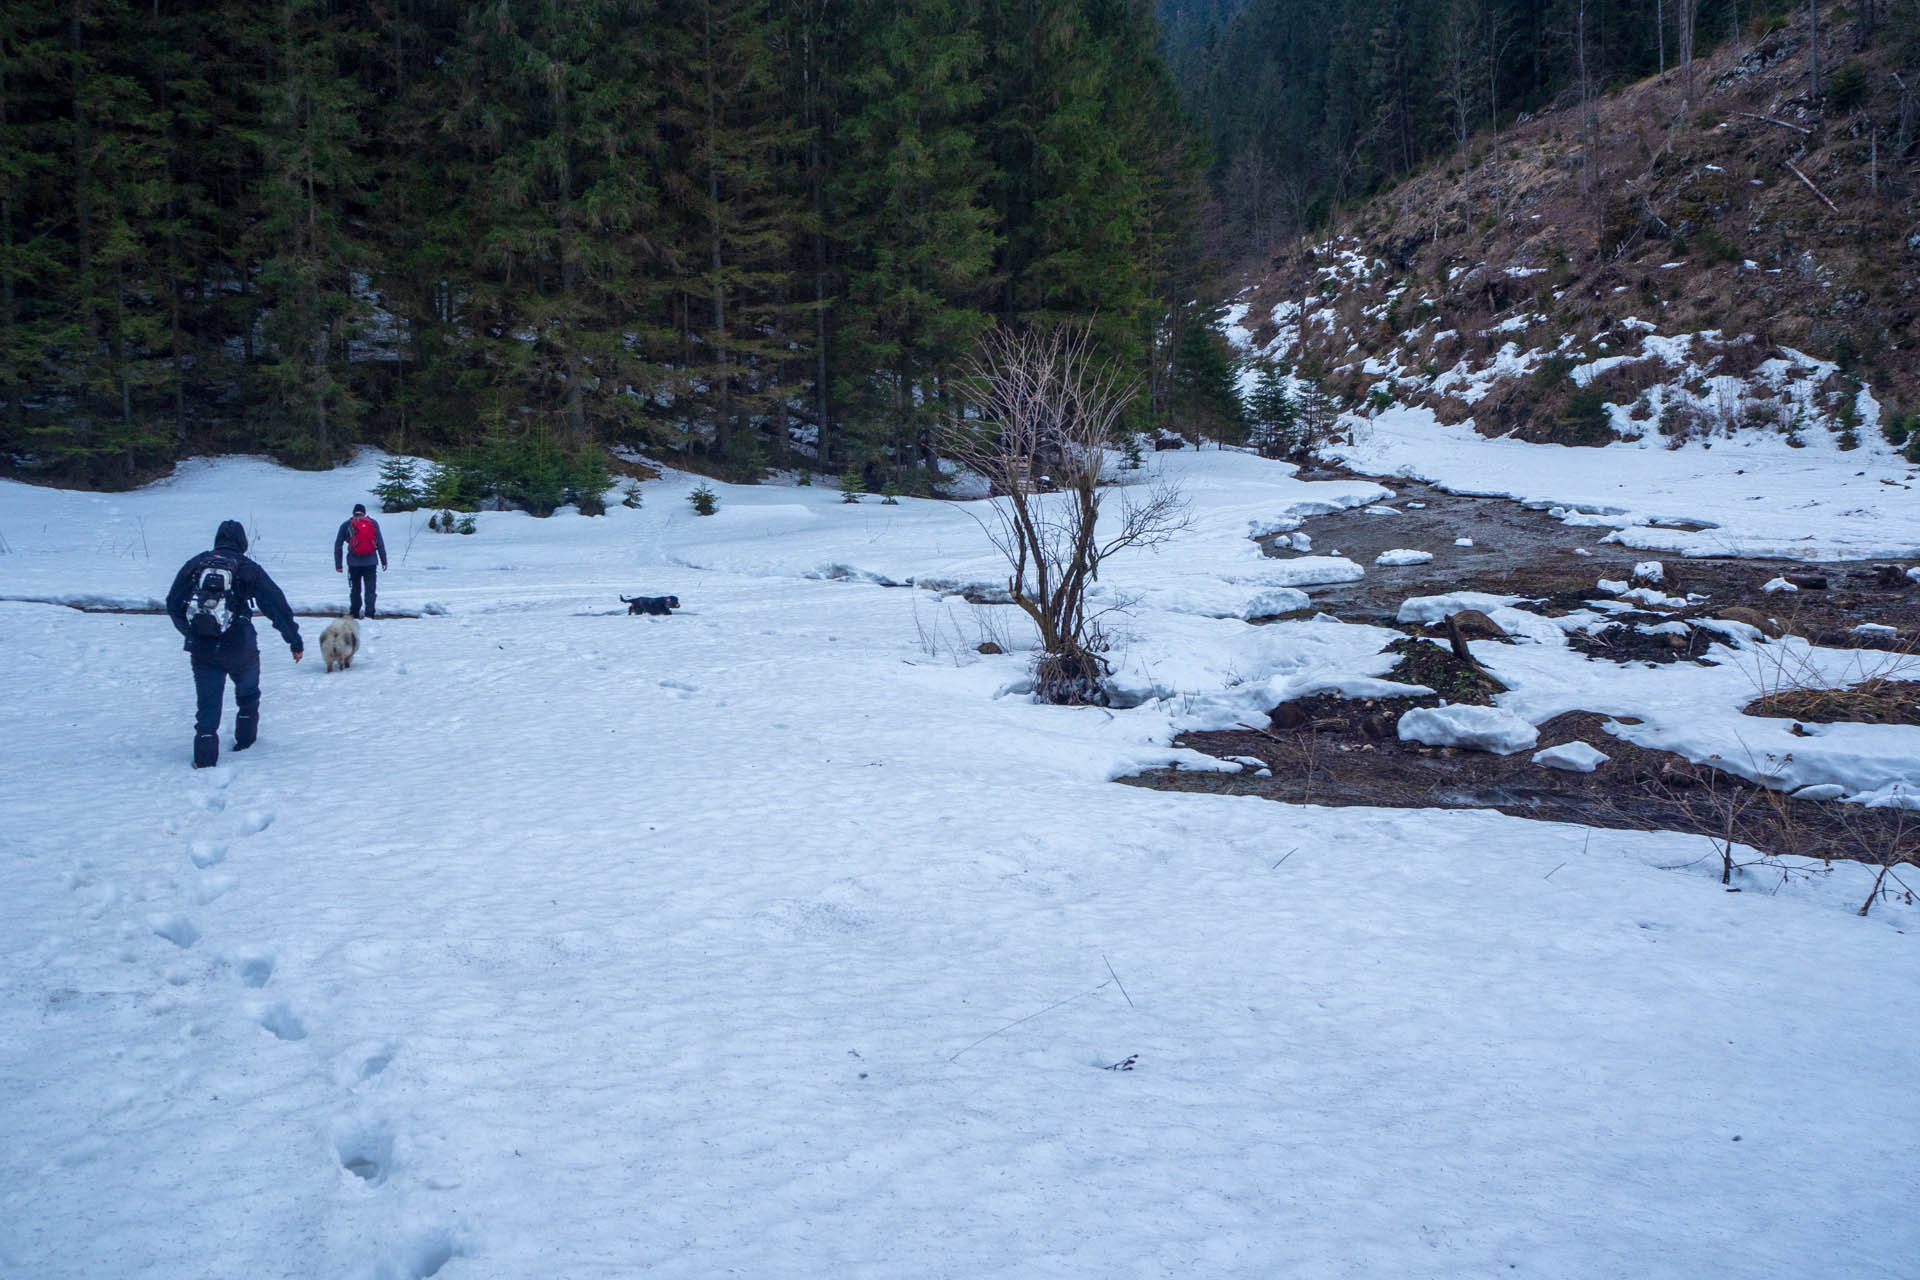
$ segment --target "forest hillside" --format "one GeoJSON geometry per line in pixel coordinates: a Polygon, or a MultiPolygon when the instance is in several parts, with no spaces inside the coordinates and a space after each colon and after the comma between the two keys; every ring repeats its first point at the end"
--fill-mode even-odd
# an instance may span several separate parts
{"type": "Polygon", "coordinates": [[[1566,96],[1494,133],[1483,133],[1379,194],[1336,211],[1325,234],[1297,234],[1245,269],[1238,303],[1248,345],[1349,408],[1397,402],[1429,406],[1444,422],[1472,418],[1480,431],[1573,444],[1657,431],[1673,445],[1750,426],[1782,431],[1791,441],[1809,429],[1831,429],[1845,442],[1875,428],[1902,444],[1920,404],[1920,374],[1913,357],[1920,292],[1920,124],[1912,33],[1885,29],[1860,39],[1838,6],[1821,15],[1818,93],[1806,16],[1757,24],[1757,35],[1608,95],[1566,96]]]}

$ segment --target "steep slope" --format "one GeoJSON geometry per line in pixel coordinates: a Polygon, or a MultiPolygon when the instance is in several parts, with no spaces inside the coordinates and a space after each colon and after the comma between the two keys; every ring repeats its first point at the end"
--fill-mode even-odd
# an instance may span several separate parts
{"type": "Polygon", "coordinates": [[[1349,213],[1335,237],[1291,249],[1248,273],[1238,301],[1250,348],[1315,376],[1348,407],[1400,400],[1490,433],[1581,444],[1658,431],[1674,444],[1745,428],[1836,431],[1844,444],[1877,427],[1897,435],[1920,406],[1920,369],[1912,358],[1920,291],[1917,77],[1902,72],[1900,51],[1885,43],[1840,59],[1818,99],[1809,97],[1805,31],[1783,28],[1694,64],[1691,79],[1677,70],[1586,104],[1574,100],[1488,139],[1349,213]]]}

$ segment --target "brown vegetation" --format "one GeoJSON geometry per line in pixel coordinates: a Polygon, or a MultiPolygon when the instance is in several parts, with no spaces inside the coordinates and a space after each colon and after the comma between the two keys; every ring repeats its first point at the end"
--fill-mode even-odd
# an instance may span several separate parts
{"type": "MultiPolygon", "coordinates": [[[[1795,45],[1805,36],[1783,28],[1694,64],[1692,101],[1681,72],[1642,81],[1599,103],[1595,144],[1584,147],[1577,103],[1520,122],[1501,136],[1502,155],[1452,156],[1339,218],[1335,240],[1383,266],[1358,279],[1343,270],[1336,326],[1312,329],[1303,357],[1336,373],[1356,369],[1358,358],[1404,348],[1403,361],[1433,375],[1466,356],[1482,363],[1505,343],[1550,348],[1563,333],[1576,337],[1567,354],[1583,360],[1638,351],[1637,319],[1668,335],[1718,329],[1722,344],[1697,343],[1693,355],[1716,373],[1745,375],[1784,345],[1836,362],[1850,375],[1865,379],[1890,413],[1920,413],[1920,365],[1905,356],[1920,320],[1920,178],[1892,145],[1913,114],[1912,94],[1878,47],[1850,55],[1852,93],[1810,100],[1795,45]],[[1391,326],[1353,319],[1403,285],[1391,326]],[[1593,193],[1582,195],[1584,167],[1593,193]]],[[[1581,414],[1568,414],[1571,383],[1508,379],[1475,406],[1431,389],[1415,393],[1447,422],[1473,415],[1483,429],[1563,441],[1580,434],[1581,414]]],[[[1251,317],[1306,295],[1334,264],[1327,251],[1303,244],[1272,257],[1247,275],[1251,317]]],[[[1605,399],[1623,405],[1662,378],[1665,365],[1645,358],[1603,375],[1605,399]]],[[[1738,421],[1714,426],[1793,425],[1738,421]]]]}

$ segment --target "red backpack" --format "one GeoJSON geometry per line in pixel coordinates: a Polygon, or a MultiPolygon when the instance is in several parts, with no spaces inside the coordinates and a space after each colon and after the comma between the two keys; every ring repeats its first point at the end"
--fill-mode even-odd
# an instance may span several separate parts
{"type": "Polygon", "coordinates": [[[377,527],[371,518],[363,515],[352,518],[350,525],[349,550],[353,556],[367,556],[375,554],[377,543],[377,527]]]}

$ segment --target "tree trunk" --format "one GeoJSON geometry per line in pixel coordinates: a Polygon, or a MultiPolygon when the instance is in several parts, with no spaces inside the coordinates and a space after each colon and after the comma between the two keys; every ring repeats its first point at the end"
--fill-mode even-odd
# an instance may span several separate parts
{"type": "Polygon", "coordinates": [[[1819,57],[1820,32],[1818,23],[1817,0],[1808,0],[1809,42],[1809,97],[1818,101],[1822,92],[1822,84],[1819,57]]]}
{"type": "Polygon", "coordinates": [[[707,110],[706,114],[708,175],[707,192],[711,240],[713,355],[720,395],[719,413],[716,432],[716,447],[722,458],[731,461],[733,447],[731,389],[723,271],[724,263],[722,240],[723,222],[719,188],[718,105],[713,62],[712,27],[712,10],[710,2],[703,10],[702,45],[707,110]]]}

